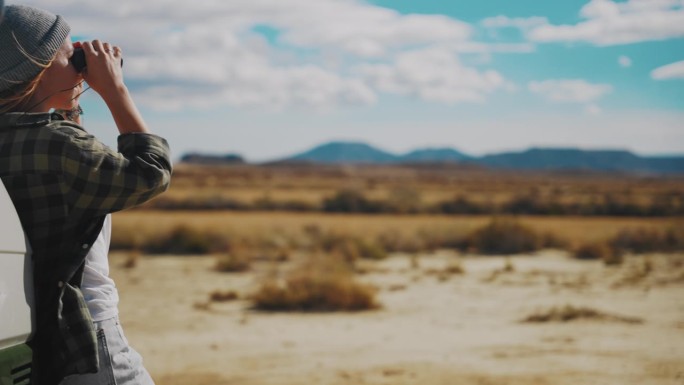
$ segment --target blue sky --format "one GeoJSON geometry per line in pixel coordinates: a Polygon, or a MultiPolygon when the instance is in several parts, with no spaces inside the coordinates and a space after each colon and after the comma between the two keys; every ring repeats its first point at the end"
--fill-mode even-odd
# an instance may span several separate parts
{"type": "MultiPolygon", "coordinates": [[[[424,147],[452,147],[475,155],[534,147],[625,148],[644,155],[684,154],[684,0],[516,0],[445,1],[431,0],[232,0],[228,2],[183,2],[176,0],[137,1],[123,0],[114,10],[105,3],[75,1],[59,5],[43,0],[30,3],[60,13],[70,22],[75,39],[104,38],[124,48],[126,80],[153,131],[168,138],[177,157],[187,152],[238,153],[253,161],[279,158],[330,140],[363,141],[396,153],[424,147]]],[[[91,91],[83,99],[87,129],[114,145],[116,133],[105,107],[91,91]]]]}

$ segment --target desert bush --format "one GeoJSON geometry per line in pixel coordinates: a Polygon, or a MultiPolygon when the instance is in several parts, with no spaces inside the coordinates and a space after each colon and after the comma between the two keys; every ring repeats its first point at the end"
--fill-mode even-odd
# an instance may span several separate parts
{"type": "Polygon", "coordinates": [[[403,233],[395,229],[390,228],[381,232],[376,239],[377,243],[385,250],[388,252],[399,252],[414,253],[424,251],[426,247],[424,240],[417,234],[409,234],[403,233]]]}
{"type": "Polygon", "coordinates": [[[587,260],[602,260],[608,258],[614,251],[612,250],[610,245],[605,242],[595,242],[581,245],[575,249],[573,254],[576,259],[587,260]]]}
{"type": "Polygon", "coordinates": [[[381,244],[373,240],[357,239],[356,243],[360,257],[364,259],[377,260],[381,260],[387,258],[388,254],[381,244]]]}
{"type": "Polygon", "coordinates": [[[366,259],[379,260],[387,257],[387,252],[382,243],[370,238],[363,238],[359,236],[329,231],[331,232],[319,233],[313,234],[315,248],[330,253],[336,254],[344,260],[348,262],[353,262],[360,258],[366,259]]]}
{"type": "Polygon", "coordinates": [[[465,270],[460,262],[461,261],[453,260],[448,263],[447,265],[442,268],[436,268],[426,270],[425,273],[428,275],[434,275],[441,281],[445,281],[455,275],[461,275],[465,274],[465,270]]]}
{"type": "Polygon", "coordinates": [[[594,242],[590,243],[584,244],[576,248],[573,252],[575,258],[583,260],[601,260],[607,265],[620,265],[623,261],[623,253],[620,251],[615,249],[607,242],[594,242]]]}
{"type": "Polygon", "coordinates": [[[251,298],[256,309],[271,311],[356,311],[374,309],[379,306],[375,297],[376,292],[373,288],[356,282],[348,268],[332,258],[320,259],[311,261],[290,272],[282,282],[272,279],[266,280],[251,298]]]}
{"type": "Polygon", "coordinates": [[[577,307],[570,305],[559,307],[553,307],[545,311],[533,314],[525,318],[522,322],[534,323],[553,322],[566,322],[584,319],[621,322],[625,323],[636,324],[642,323],[644,321],[635,317],[631,317],[609,314],[591,308],[583,307],[577,307]]]}
{"type": "Polygon", "coordinates": [[[139,259],[140,259],[141,255],[140,251],[136,250],[131,250],[127,255],[122,267],[126,269],[132,269],[136,267],[137,267],[139,259]]]}
{"type": "Polygon", "coordinates": [[[544,246],[541,237],[531,229],[517,222],[510,220],[503,220],[495,219],[485,226],[470,233],[465,242],[470,248],[481,254],[501,255],[521,253],[534,251],[544,246]]]}
{"type": "Polygon", "coordinates": [[[466,214],[470,215],[481,214],[491,214],[496,210],[492,207],[487,207],[484,205],[476,203],[463,196],[458,196],[453,199],[438,203],[435,207],[434,211],[446,214],[466,214]]]}
{"type": "Polygon", "coordinates": [[[142,250],[148,253],[157,254],[206,254],[224,247],[227,241],[219,235],[185,226],[178,226],[166,234],[157,237],[142,246],[142,250]]]}
{"type": "Polygon", "coordinates": [[[550,232],[546,232],[541,234],[540,235],[541,242],[539,247],[546,248],[561,249],[566,250],[570,248],[570,242],[565,238],[550,232]]]}
{"type": "Polygon", "coordinates": [[[284,201],[274,200],[268,197],[263,197],[255,200],[249,208],[256,210],[273,211],[283,211],[304,212],[319,211],[321,206],[301,200],[286,200],[284,201]]]}
{"type": "Polygon", "coordinates": [[[237,292],[231,290],[227,291],[215,290],[209,294],[209,300],[212,302],[226,302],[236,300],[240,298],[237,292]]]}
{"type": "Polygon", "coordinates": [[[413,213],[418,213],[422,211],[421,198],[420,192],[414,188],[406,187],[400,187],[391,190],[389,193],[386,201],[387,211],[394,213],[404,214],[413,213]]]}
{"type": "Polygon", "coordinates": [[[232,198],[220,196],[218,196],[196,197],[183,199],[162,197],[157,198],[149,202],[141,207],[145,209],[166,210],[247,210],[252,208],[247,204],[232,198]]]}
{"type": "Polygon", "coordinates": [[[330,212],[364,213],[379,213],[388,211],[386,205],[382,202],[370,200],[365,197],[362,193],[356,190],[348,189],[341,189],[334,196],[324,199],[322,205],[323,211],[330,212]]]}
{"type": "Polygon", "coordinates": [[[451,249],[462,250],[467,248],[467,237],[468,233],[462,229],[451,227],[437,228],[427,228],[419,229],[416,233],[416,237],[420,240],[420,244],[422,247],[419,251],[431,251],[439,249],[451,249]]]}
{"type": "Polygon", "coordinates": [[[610,240],[611,244],[615,249],[635,253],[660,252],[672,252],[684,250],[684,230],[671,228],[667,230],[662,230],[640,228],[636,229],[626,229],[621,231],[610,240]]]}
{"type": "Polygon", "coordinates": [[[251,263],[251,259],[249,255],[244,251],[229,251],[229,252],[216,255],[216,260],[214,268],[216,271],[223,272],[241,272],[249,270],[251,263]]]}
{"type": "Polygon", "coordinates": [[[140,249],[145,240],[144,236],[139,232],[134,229],[130,228],[117,228],[116,231],[112,231],[110,243],[110,250],[136,250],[140,249]]]}

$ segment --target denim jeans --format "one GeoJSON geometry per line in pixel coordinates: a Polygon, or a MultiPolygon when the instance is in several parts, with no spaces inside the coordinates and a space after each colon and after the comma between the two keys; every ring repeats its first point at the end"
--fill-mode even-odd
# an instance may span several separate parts
{"type": "Polygon", "coordinates": [[[130,347],[121,327],[118,316],[110,319],[94,323],[97,331],[100,369],[98,373],[91,374],[68,376],[59,385],[154,385],[152,378],[143,366],[141,356],[130,347]]]}

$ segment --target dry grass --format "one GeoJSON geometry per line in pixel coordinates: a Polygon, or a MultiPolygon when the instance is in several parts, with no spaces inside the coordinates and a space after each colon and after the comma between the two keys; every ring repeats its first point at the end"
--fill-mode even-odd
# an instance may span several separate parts
{"type": "MultiPolygon", "coordinates": [[[[223,237],[252,238],[266,234],[279,234],[287,238],[301,238],[305,226],[316,226],[323,232],[340,232],[351,235],[378,238],[381,234],[392,233],[395,240],[403,238],[419,238],[421,233],[435,233],[465,234],[487,224],[491,219],[486,216],[458,216],[426,215],[407,216],[387,215],[343,215],[311,213],[254,212],[198,211],[178,211],[174,212],[138,210],[118,213],[114,214],[113,249],[118,245],[129,245],[166,235],[178,226],[185,226],[206,233],[213,233],[223,237]]],[[[516,218],[518,222],[540,233],[548,232],[570,240],[573,244],[610,239],[623,230],[636,229],[654,229],[661,230],[673,227],[684,227],[684,221],[671,218],[611,218],[589,217],[529,217],[521,216],[516,218]]],[[[387,251],[395,251],[388,247],[387,251]]]]}
{"type": "Polygon", "coordinates": [[[515,221],[495,219],[485,226],[474,231],[469,235],[466,241],[466,245],[471,249],[481,254],[496,255],[516,254],[534,251],[542,247],[540,236],[534,230],[515,221]]]}
{"type": "MultiPolygon", "coordinates": [[[[225,250],[236,239],[245,240],[254,259],[288,260],[293,252],[321,250],[342,255],[349,263],[361,258],[382,260],[390,252],[418,253],[440,249],[467,249],[484,254],[515,254],[549,247],[572,250],[580,245],[611,240],[612,248],[634,252],[684,250],[684,235],[671,229],[684,228],[684,221],[680,218],[537,217],[533,216],[502,217],[492,222],[489,216],[479,215],[468,216],[413,214],[444,200],[495,207],[517,199],[518,204],[545,204],[552,201],[568,205],[593,204],[608,196],[612,206],[623,204],[621,196],[640,205],[662,202],[662,208],[683,201],[684,181],[674,178],[656,178],[648,179],[588,174],[508,173],[456,167],[354,166],[345,167],[331,166],[246,166],[216,167],[179,165],[174,175],[174,184],[163,199],[185,200],[198,207],[219,207],[223,204],[250,205],[266,210],[286,208],[296,201],[314,206],[327,198],[343,211],[358,206],[374,211],[376,203],[406,215],[325,214],[312,212],[181,211],[136,210],[116,214],[112,243],[112,249],[137,250],[150,254],[204,254],[225,250]]],[[[239,265],[239,255],[224,256],[226,266],[239,265]]]]}
{"type": "Polygon", "coordinates": [[[644,323],[642,319],[634,317],[630,317],[605,313],[588,307],[577,307],[570,305],[566,305],[561,307],[553,307],[547,310],[536,313],[526,317],[521,321],[528,323],[563,322],[583,320],[607,321],[633,324],[639,324],[644,323]]]}
{"type": "Polygon", "coordinates": [[[126,259],[122,265],[123,268],[128,269],[132,269],[136,267],[137,266],[141,256],[141,254],[139,250],[131,250],[127,255],[126,259]]]}
{"type": "Polygon", "coordinates": [[[266,278],[258,290],[251,296],[255,309],[270,311],[303,311],[307,312],[356,311],[376,309],[379,305],[375,297],[376,291],[369,286],[357,282],[346,265],[333,258],[319,257],[312,258],[288,273],[283,279],[271,278],[266,278]]]}
{"type": "Polygon", "coordinates": [[[226,247],[227,239],[218,235],[213,231],[191,227],[187,225],[181,224],[172,228],[166,233],[158,233],[150,237],[148,241],[144,242],[139,245],[143,251],[152,254],[175,254],[179,255],[196,254],[205,254],[226,247]]]}
{"type": "Polygon", "coordinates": [[[620,265],[623,261],[623,256],[621,252],[615,249],[607,242],[594,242],[592,243],[584,244],[575,249],[573,253],[575,258],[583,260],[602,260],[607,265],[620,265]]]}
{"type": "Polygon", "coordinates": [[[249,270],[251,265],[251,259],[249,255],[242,251],[233,251],[225,253],[216,255],[216,262],[214,268],[216,271],[223,272],[243,272],[249,270]]]}
{"type": "Polygon", "coordinates": [[[501,212],[557,215],[572,213],[579,215],[669,215],[684,210],[684,182],[680,177],[645,178],[633,176],[560,172],[507,172],[455,166],[298,166],[204,166],[181,164],[175,168],[174,181],[169,191],[156,203],[186,201],[190,206],[201,207],[203,203],[216,204],[226,203],[228,207],[258,209],[294,209],[303,208],[320,209],[325,200],[334,197],[338,192],[350,189],[360,192],[366,201],[383,202],[382,207],[399,213],[430,212],[441,207],[458,209],[457,212],[476,214],[479,207],[490,210],[496,208],[501,212]]]}
{"type": "Polygon", "coordinates": [[[443,282],[448,280],[454,276],[464,275],[466,272],[461,262],[453,259],[447,265],[442,268],[434,268],[425,270],[425,274],[429,275],[436,276],[439,281],[443,282]]]}
{"type": "Polygon", "coordinates": [[[239,299],[240,297],[238,293],[232,290],[224,291],[219,290],[215,290],[209,294],[209,300],[212,302],[224,302],[233,301],[239,299]]]}

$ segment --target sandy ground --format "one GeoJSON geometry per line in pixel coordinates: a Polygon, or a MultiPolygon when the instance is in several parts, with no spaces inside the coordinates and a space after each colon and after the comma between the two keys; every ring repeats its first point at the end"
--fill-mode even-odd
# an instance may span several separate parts
{"type": "Polygon", "coordinates": [[[631,257],[621,267],[607,267],[596,261],[576,261],[559,252],[549,251],[540,254],[510,258],[514,271],[502,272],[507,259],[496,257],[459,257],[446,251],[412,260],[406,255],[396,255],[384,261],[364,263],[361,279],[378,287],[382,310],[358,313],[302,314],[265,313],[249,310],[249,300],[210,304],[207,309],[196,305],[208,302],[208,294],[215,290],[235,290],[244,296],[251,292],[268,266],[264,261],[250,272],[229,274],[212,271],[213,257],[143,257],[132,270],[122,267],[126,255],[112,255],[112,275],[119,285],[121,317],[128,339],[141,354],[158,385],[297,384],[351,384],[506,385],[583,384],[648,385],[684,384],[684,256],[631,257]],[[612,315],[640,318],[643,323],[630,323],[609,319],[589,319],[567,322],[521,323],[527,316],[565,305],[589,307],[612,315]],[[464,275],[442,275],[435,273],[457,258],[465,269],[464,275]],[[647,265],[653,268],[648,274],[640,274],[647,265]]]}

